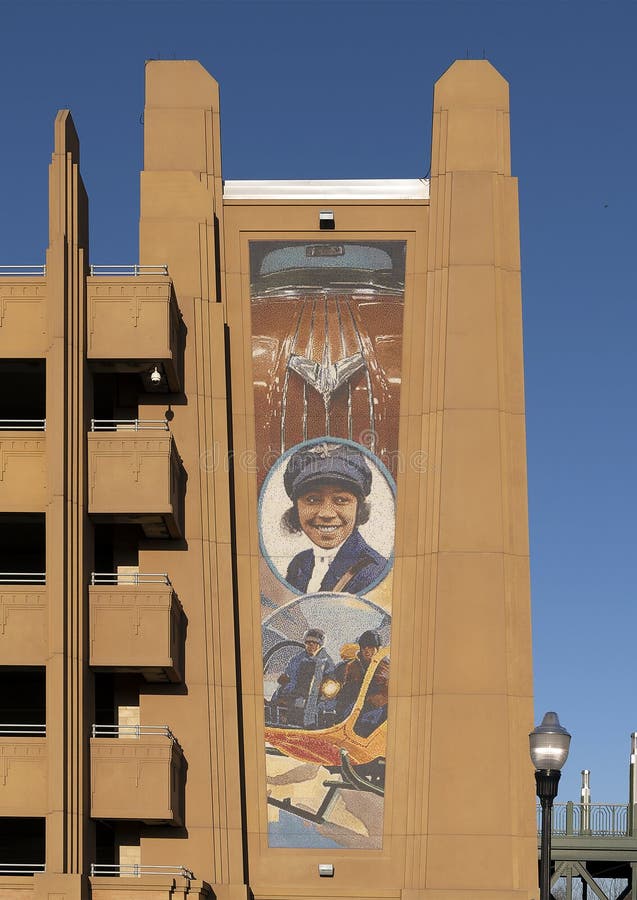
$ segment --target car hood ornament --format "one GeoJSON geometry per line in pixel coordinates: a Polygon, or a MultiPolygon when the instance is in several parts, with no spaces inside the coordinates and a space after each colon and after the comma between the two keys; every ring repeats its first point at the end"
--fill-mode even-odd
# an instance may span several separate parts
{"type": "Polygon", "coordinates": [[[332,395],[356,373],[367,366],[361,351],[333,363],[327,342],[324,347],[321,362],[315,362],[305,357],[294,354],[290,356],[287,365],[289,369],[300,375],[302,379],[322,396],[327,411],[329,408],[332,395]]]}

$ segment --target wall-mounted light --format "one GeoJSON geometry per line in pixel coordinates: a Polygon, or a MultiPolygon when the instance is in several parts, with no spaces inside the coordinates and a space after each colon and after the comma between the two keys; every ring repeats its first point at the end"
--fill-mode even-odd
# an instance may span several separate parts
{"type": "Polygon", "coordinates": [[[318,864],[319,877],[334,877],[334,868],[333,864],[318,864]]]}
{"type": "Polygon", "coordinates": [[[150,379],[153,385],[157,385],[161,383],[162,379],[162,375],[157,365],[156,364],[154,368],[150,375],[150,379]]]}
{"type": "Polygon", "coordinates": [[[334,213],[332,210],[319,210],[319,228],[322,230],[334,230],[335,226],[334,213]]]}

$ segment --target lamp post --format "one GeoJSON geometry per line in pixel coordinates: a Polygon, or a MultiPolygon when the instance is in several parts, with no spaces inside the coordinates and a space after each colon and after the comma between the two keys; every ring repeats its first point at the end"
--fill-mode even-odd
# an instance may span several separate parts
{"type": "Polygon", "coordinates": [[[553,801],[557,794],[561,771],[568,755],[571,736],[560,724],[558,716],[555,712],[547,712],[544,716],[542,723],[529,734],[530,752],[532,762],[535,768],[536,790],[542,809],[541,828],[540,875],[540,900],[550,900],[550,864],[551,842],[551,825],[553,801]]]}

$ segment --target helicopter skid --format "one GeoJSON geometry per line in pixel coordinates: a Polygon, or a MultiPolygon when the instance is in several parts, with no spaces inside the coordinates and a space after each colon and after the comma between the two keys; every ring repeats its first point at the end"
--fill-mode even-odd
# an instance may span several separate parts
{"type": "Polygon", "coordinates": [[[352,765],[346,751],[341,749],[340,754],[342,763],[341,767],[329,767],[332,772],[341,776],[341,781],[324,781],[323,785],[327,790],[319,807],[315,813],[293,803],[290,797],[280,800],[268,796],[268,804],[316,824],[324,824],[328,821],[325,817],[332,807],[341,790],[355,790],[369,792],[379,796],[384,796],[384,784],[371,782],[359,774],[352,765]]]}

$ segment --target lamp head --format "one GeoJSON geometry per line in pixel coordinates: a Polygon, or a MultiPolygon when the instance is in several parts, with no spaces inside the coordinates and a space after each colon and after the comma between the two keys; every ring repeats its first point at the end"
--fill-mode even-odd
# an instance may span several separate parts
{"type": "Polygon", "coordinates": [[[571,736],[568,732],[560,723],[557,713],[550,711],[545,714],[541,724],[534,729],[529,735],[530,753],[532,761],[536,771],[547,771],[560,772],[568,756],[571,736]]]}
{"type": "Polygon", "coordinates": [[[150,379],[153,384],[157,385],[162,381],[162,375],[156,364],[153,370],[150,375],[150,379]]]}

